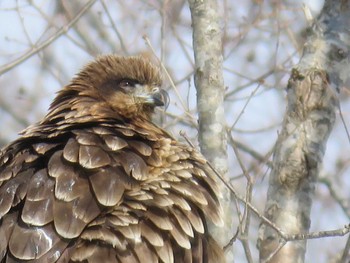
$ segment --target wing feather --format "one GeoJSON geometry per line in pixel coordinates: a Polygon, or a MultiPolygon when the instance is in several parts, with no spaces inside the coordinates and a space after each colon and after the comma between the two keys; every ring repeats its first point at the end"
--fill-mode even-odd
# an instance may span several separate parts
{"type": "MultiPolygon", "coordinates": [[[[26,129],[20,138],[0,151],[0,262],[27,262],[103,262],[124,263],[157,262],[168,263],[179,262],[194,263],[223,262],[223,251],[207,232],[207,221],[222,225],[220,201],[221,193],[213,172],[202,155],[190,147],[179,143],[166,132],[152,123],[149,116],[152,107],[132,104],[137,100],[130,100],[127,92],[117,96],[115,92],[118,88],[115,79],[106,81],[102,78],[121,71],[126,74],[131,63],[121,65],[114,55],[101,58],[100,62],[88,66],[65,88],[61,91],[51,106],[50,112],[41,122],[26,129]],[[118,67],[114,71],[109,67],[118,67]]],[[[151,76],[158,78],[158,74],[141,63],[142,69],[137,69],[135,81],[139,78],[146,80],[151,76]]],[[[147,81],[140,81],[148,85],[147,81]]]]}
{"type": "Polygon", "coordinates": [[[34,174],[30,181],[28,186],[28,190],[24,205],[22,212],[21,217],[24,222],[28,224],[37,226],[41,226],[45,225],[53,220],[53,213],[54,191],[54,185],[55,183],[53,179],[48,177],[47,170],[45,169],[41,169],[34,174]]]}
{"type": "Polygon", "coordinates": [[[120,200],[121,200],[125,190],[125,183],[123,179],[123,175],[121,169],[116,167],[114,168],[100,169],[99,171],[89,176],[89,180],[91,184],[94,193],[99,203],[105,206],[113,206],[117,205],[120,200]]]}

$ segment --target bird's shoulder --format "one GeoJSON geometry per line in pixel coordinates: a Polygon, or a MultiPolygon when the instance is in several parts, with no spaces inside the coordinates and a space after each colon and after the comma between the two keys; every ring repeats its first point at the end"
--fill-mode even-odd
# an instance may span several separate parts
{"type": "Polygon", "coordinates": [[[135,125],[119,123],[105,123],[97,125],[79,126],[58,130],[52,127],[33,127],[20,138],[2,150],[0,154],[0,217],[2,221],[0,233],[4,238],[0,247],[0,255],[27,260],[39,258],[44,262],[55,261],[58,256],[82,260],[88,258],[91,250],[87,244],[92,240],[99,241],[94,244],[96,250],[99,242],[103,242],[122,251],[127,249],[115,239],[119,234],[124,242],[138,243],[141,237],[156,247],[163,243],[169,245],[168,241],[162,238],[162,230],[152,228],[158,224],[167,231],[172,212],[178,218],[182,213],[186,214],[193,226],[180,224],[185,234],[181,240],[171,230],[169,235],[174,236],[180,246],[187,248],[192,235],[192,227],[200,232],[204,231],[202,220],[194,206],[199,206],[216,224],[221,220],[216,197],[218,190],[204,159],[197,151],[188,146],[179,143],[163,130],[152,124],[135,125]],[[81,250],[69,251],[68,246],[81,246],[81,250]],[[120,232],[117,236],[109,232],[112,226],[120,232]],[[161,222],[159,217],[159,213],[164,216],[161,222]],[[191,194],[196,187],[196,195],[191,194]],[[178,209],[170,209],[174,204],[178,209]],[[64,255],[58,254],[64,251],[64,255]]]}

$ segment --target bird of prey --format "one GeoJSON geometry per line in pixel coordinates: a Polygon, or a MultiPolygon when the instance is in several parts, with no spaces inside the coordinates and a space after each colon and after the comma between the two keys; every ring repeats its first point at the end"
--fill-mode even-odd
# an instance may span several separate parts
{"type": "Polygon", "coordinates": [[[222,224],[219,187],[214,175],[203,156],[190,146],[181,144],[165,131],[151,121],[155,107],[168,104],[168,95],[161,87],[161,78],[159,69],[147,60],[140,57],[123,57],[115,55],[105,55],[98,58],[83,68],[71,82],[60,91],[52,103],[48,113],[40,122],[25,129],[19,138],[0,151],[0,262],[166,262],[191,262],[195,263],[223,261],[223,250],[208,233],[207,224],[209,220],[218,226],[222,224]]]}

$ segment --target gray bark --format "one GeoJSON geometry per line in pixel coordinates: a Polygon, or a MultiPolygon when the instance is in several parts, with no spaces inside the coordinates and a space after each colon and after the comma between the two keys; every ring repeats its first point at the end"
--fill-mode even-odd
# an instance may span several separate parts
{"type": "MultiPolygon", "coordinates": [[[[309,30],[303,54],[298,65],[292,70],[287,89],[288,104],[280,134],[275,148],[272,171],[271,171],[265,212],[265,216],[278,226],[286,234],[308,233],[311,224],[310,213],[312,202],[312,197],[322,162],[328,138],[334,124],[339,101],[337,96],[339,89],[349,82],[349,63],[350,33],[348,29],[350,25],[350,6],[348,1],[327,0],[319,16],[309,30]]],[[[276,250],[282,240],[278,233],[266,224],[262,223],[258,242],[261,261],[292,263],[304,262],[306,247],[306,240],[287,242],[281,249],[276,250]]]]}
{"type": "MultiPolygon", "coordinates": [[[[216,0],[208,0],[204,1],[198,0],[189,0],[189,3],[191,11],[193,32],[193,42],[195,61],[195,84],[197,91],[197,105],[199,121],[199,142],[202,153],[221,175],[226,176],[228,170],[227,149],[227,140],[224,115],[224,107],[223,103],[224,99],[223,63],[222,48],[222,31],[219,25],[220,20],[220,16],[218,12],[218,5],[216,0]]],[[[224,227],[220,228],[210,227],[210,231],[221,246],[225,246],[234,234],[232,223],[233,219],[232,213],[233,211],[229,190],[222,185],[223,198],[221,202],[223,206],[224,214],[224,227]]],[[[227,251],[226,256],[228,262],[233,262],[233,256],[231,251],[227,251]]]]}

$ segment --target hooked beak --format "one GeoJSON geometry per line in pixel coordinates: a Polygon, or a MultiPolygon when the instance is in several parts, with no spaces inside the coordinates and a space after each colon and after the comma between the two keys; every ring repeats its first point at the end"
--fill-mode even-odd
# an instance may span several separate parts
{"type": "Polygon", "coordinates": [[[169,104],[169,96],[167,92],[165,90],[161,89],[158,88],[156,92],[152,93],[153,104],[156,106],[165,106],[167,108],[169,104]]]}
{"type": "Polygon", "coordinates": [[[136,88],[136,92],[135,97],[142,101],[144,103],[150,105],[154,107],[161,106],[165,106],[166,108],[169,104],[169,97],[168,93],[164,90],[158,87],[153,87],[150,91],[148,86],[137,85],[136,88]]]}

